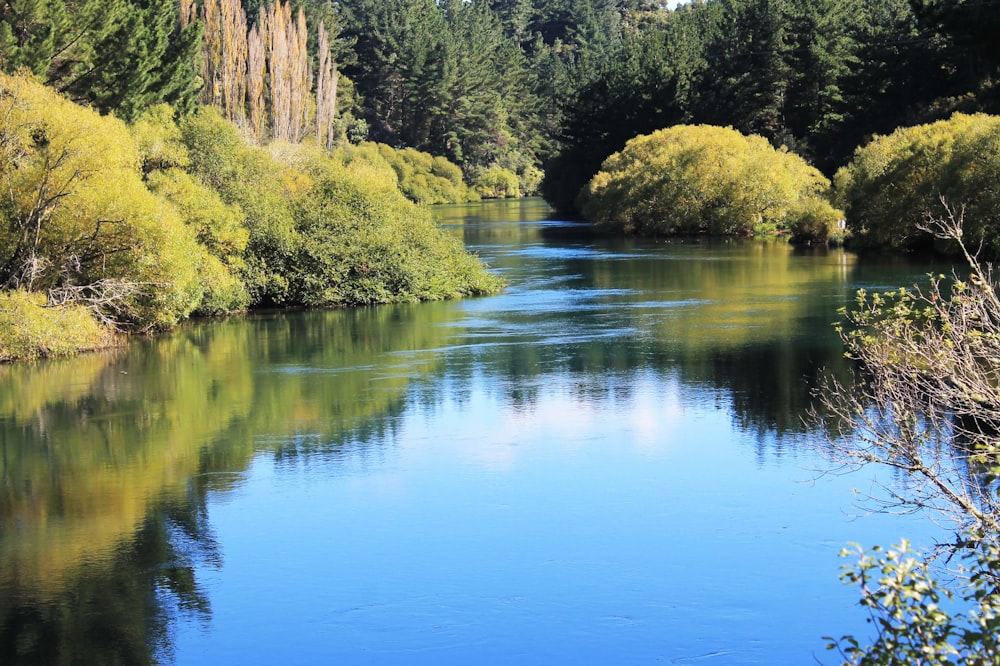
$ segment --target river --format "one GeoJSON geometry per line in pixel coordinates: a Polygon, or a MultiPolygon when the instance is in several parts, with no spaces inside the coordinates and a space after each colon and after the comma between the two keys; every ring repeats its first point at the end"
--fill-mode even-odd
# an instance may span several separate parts
{"type": "Polygon", "coordinates": [[[789,664],[838,663],[821,636],[867,632],[856,590],[840,584],[838,551],[849,542],[891,545],[904,536],[927,546],[938,534],[925,518],[865,514],[857,499],[876,484],[894,482],[884,469],[832,476],[803,417],[819,376],[847,370],[832,323],[859,287],[887,288],[919,282],[929,266],[901,260],[863,260],[840,250],[797,251],[780,242],[586,239],[574,223],[555,221],[539,200],[438,207],[439,218],[509,282],[507,291],[492,298],[348,310],[272,313],[187,325],[175,333],[107,353],[0,369],[0,664],[361,664],[543,664],[564,663],[789,664]]]}

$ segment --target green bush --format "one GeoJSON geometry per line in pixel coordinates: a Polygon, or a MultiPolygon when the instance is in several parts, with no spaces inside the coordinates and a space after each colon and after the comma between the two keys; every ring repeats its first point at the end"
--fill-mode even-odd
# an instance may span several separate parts
{"type": "MultiPolygon", "coordinates": [[[[487,272],[480,261],[466,252],[460,240],[438,227],[427,210],[408,201],[397,188],[395,180],[384,169],[364,161],[354,161],[345,166],[316,152],[303,165],[312,184],[295,196],[295,213],[302,239],[290,275],[296,300],[308,305],[353,305],[439,299],[496,292],[501,286],[499,278],[487,272]]],[[[302,147],[300,153],[308,153],[309,149],[302,147]]]]}
{"type": "Polygon", "coordinates": [[[830,182],[799,157],[782,149],[776,149],[760,136],[745,136],[730,128],[699,126],[676,126],[632,139],[623,150],[607,159],[581,195],[578,205],[585,216],[599,225],[629,233],[650,234],[704,233],[721,235],[748,234],[761,229],[788,230],[796,224],[805,224],[804,218],[835,220],[841,216],[825,201],[830,182]]]}
{"type": "Polygon", "coordinates": [[[491,199],[516,198],[521,196],[520,183],[517,174],[505,168],[494,165],[481,172],[475,179],[475,190],[482,198],[491,199]]]}
{"type": "Polygon", "coordinates": [[[104,313],[120,325],[142,328],[168,327],[190,314],[200,301],[203,291],[197,270],[208,254],[172,207],[147,189],[141,176],[139,151],[126,126],[120,121],[73,104],[29,77],[0,75],[0,131],[5,139],[0,146],[0,176],[5,184],[0,205],[7,222],[0,231],[0,283],[34,292],[54,287],[86,289],[89,284],[115,285],[117,297],[104,301],[104,313]]]}
{"type": "Polygon", "coordinates": [[[294,187],[294,182],[285,182],[282,177],[284,169],[268,152],[247,142],[233,125],[226,121],[215,108],[204,108],[181,123],[182,137],[191,159],[190,173],[216,192],[225,204],[238,208],[243,217],[243,223],[249,234],[241,275],[253,303],[280,304],[287,302],[289,297],[286,275],[298,238],[286,185],[294,187]]]}
{"type": "Polygon", "coordinates": [[[1000,116],[955,114],[948,120],[898,130],[889,135],[877,137],[856,151],[851,163],[836,173],[835,182],[839,202],[845,209],[849,226],[862,245],[906,249],[932,243],[932,236],[918,228],[931,215],[943,215],[942,198],[956,210],[964,206],[967,214],[964,235],[968,247],[982,246],[990,256],[1000,256],[1000,116]]]}
{"type": "Polygon", "coordinates": [[[16,290],[0,292],[0,362],[5,362],[71,354],[83,351],[105,348],[113,344],[115,337],[113,330],[101,325],[95,320],[88,308],[77,305],[54,307],[48,307],[44,294],[16,290]]]}
{"type": "Polygon", "coordinates": [[[826,243],[837,245],[843,244],[845,236],[845,230],[841,227],[843,220],[838,210],[832,208],[825,200],[814,199],[806,202],[796,214],[790,228],[791,236],[790,241],[797,244],[826,243]]]}
{"type": "Polygon", "coordinates": [[[358,160],[366,161],[374,166],[384,165],[390,167],[396,176],[399,188],[407,198],[416,203],[425,204],[460,203],[477,199],[475,193],[467,187],[463,180],[461,169],[443,157],[435,156],[410,148],[396,149],[388,145],[368,142],[356,147],[347,147],[342,150],[340,156],[345,163],[358,160]]]}

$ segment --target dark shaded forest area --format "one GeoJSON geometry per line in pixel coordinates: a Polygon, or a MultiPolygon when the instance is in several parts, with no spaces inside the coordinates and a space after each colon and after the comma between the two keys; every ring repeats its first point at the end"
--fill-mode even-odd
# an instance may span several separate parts
{"type": "MultiPolygon", "coordinates": [[[[336,141],[374,141],[443,156],[460,166],[469,181],[493,167],[519,176],[522,191],[532,193],[543,169],[545,196],[564,210],[604,160],[634,136],[679,123],[726,125],[788,147],[830,176],[870,136],[964,112],[995,111],[1000,103],[995,82],[1000,51],[995,35],[1000,25],[1000,3],[992,0],[699,0],[672,9],[642,0],[292,0],[291,11],[304,10],[307,55],[317,73],[301,83],[314,95],[321,85],[320,64],[333,62],[338,81],[331,133],[336,141]]],[[[8,73],[24,66],[69,97],[130,120],[151,103],[164,101],[183,113],[198,103],[230,104],[218,82],[249,56],[224,50],[238,31],[231,6],[241,7],[246,30],[265,33],[267,3],[257,0],[206,0],[179,8],[173,0],[55,1],[20,0],[0,7],[0,62],[8,73]],[[182,10],[201,16],[203,20],[181,21],[182,10]]],[[[241,98],[233,117],[249,123],[255,101],[241,98]]],[[[269,63],[264,76],[275,75],[269,63]]]]}

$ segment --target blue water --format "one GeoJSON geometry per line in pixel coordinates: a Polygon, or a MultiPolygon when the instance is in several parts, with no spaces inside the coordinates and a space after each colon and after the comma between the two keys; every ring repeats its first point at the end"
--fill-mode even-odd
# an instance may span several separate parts
{"type": "MultiPolygon", "coordinates": [[[[140,477],[144,518],[124,511],[107,546],[81,546],[72,536],[97,520],[84,511],[60,519],[27,518],[34,496],[8,489],[16,504],[2,525],[7,623],[54,606],[94,615],[93,623],[112,638],[90,637],[76,645],[65,612],[28,628],[56,626],[66,651],[104,663],[125,650],[113,642],[144,639],[139,660],[190,664],[836,664],[823,635],[866,634],[857,590],[840,584],[838,553],[848,542],[895,544],[903,536],[929,546],[940,532],[923,516],[866,515],[859,503],[878,483],[895,483],[887,471],[823,474],[822,437],[802,420],[817,378],[845,367],[832,322],[858,286],[909,284],[927,268],[902,262],[871,265],[843,252],[796,253],[780,243],[671,243],[602,240],[551,235],[564,227],[537,201],[447,208],[441,219],[510,282],[499,297],[371,310],[276,314],[191,328],[109,359],[71,395],[39,400],[46,408],[5,418],[5,447],[30,447],[33,462],[41,442],[77,442],[80,459],[7,465],[40,488],[61,469],[113,474],[100,515],[106,518],[127,505],[116,489],[140,477]],[[58,570],[59,585],[27,584],[37,553],[71,553],[37,576],[51,581],[58,570]],[[123,586],[91,589],[79,577],[101,574],[123,586]],[[62,431],[37,416],[60,407],[62,431]],[[102,456],[93,444],[99,432],[113,455],[102,456]]],[[[18,382],[40,382],[40,369],[19,371],[18,382]]],[[[5,640],[25,640],[28,629],[7,630],[5,640]]]]}

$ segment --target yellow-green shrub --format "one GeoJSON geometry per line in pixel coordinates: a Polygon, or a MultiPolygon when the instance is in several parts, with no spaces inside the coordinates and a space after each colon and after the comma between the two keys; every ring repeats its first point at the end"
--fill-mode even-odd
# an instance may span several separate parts
{"type": "Polygon", "coordinates": [[[180,124],[181,134],[191,160],[189,172],[218,194],[223,202],[240,210],[244,226],[249,234],[241,276],[253,302],[279,304],[289,299],[286,272],[298,239],[288,193],[282,178],[283,168],[268,151],[248,143],[231,123],[227,122],[215,108],[201,108],[198,113],[184,119],[180,124]]]}
{"type": "Polygon", "coordinates": [[[889,135],[877,137],[866,145],[857,149],[851,163],[836,173],[835,180],[837,195],[847,214],[848,225],[864,245],[904,248],[931,243],[930,235],[916,228],[930,215],[943,216],[942,197],[957,210],[964,206],[966,210],[965,240],[969,247],[978,247],[981,242],[992,256],[1000,255],[1000,117],[979,114],[973,115],[955,114],[950,119],[913,127],[899,129],[889,135]]]}
{"type": "Polygon", "coordinates": [[[144,173],[148,175],[156,171],[179,167],[184,168],[190,166],[191,162],[180,128],[174,118],[174,111],[169,105],[160,104],[151,108],[141,115],[130,127],[133,138],[139,151],[144,173]]]}
{"type": "Polygon", "coordinates": [[[517,174],[505,168],[494,165],[482,171],[475,179],[474,187],[477,193],[483,198],[491,199],[514,198],[521,196],[520,183],[517,174]]]}
{"type": "Polygon", "coordinates": [[[295,216],[302,239],[288,275],[296,301],[309,305],[351,305],[438,299],[495,292],[501,285],[500,280],[486,271],[480,261],[466,251],[460,240],[442,230],[434,221],[426,208],[414,204],[402,195],[391,172],[364,160],[355,160],[345,165],[318,152],[303,160],[310,149],[301,147],[295,163],[306,170],[308,186],[295,196],[295,216]]]}
{"type": "Polygon", "coordinates": [[[376,166],[384,164],[390,167],[396,175],[399,189],[413,202],[424,204],[459,203],[474,200],[477,196],[464,183],[460,168],[443,157],[435,156],[411,148],[397,149],[385,144],[367,142],[357,146],[350,146],[342,148],[341,157],[346,163],[357,160],[365,160],[376,166]]]}
{"type": "Polygon", "coordinates": [[[200,257],[199,278],[204,293],[196,311],[203,314],[216,314],[244,309],[250,305],[250,296],[239,276],[244,272],[246,265],[243,254],[248,245],[249,233],[243,223],[242,212],[238,207],[226,204],[217,193],[180,168],[171,168],[151,173],[147,181],[148,186],[174,206],[187,226],[193,231],[198,242],[208,251],[200,257]]]}
{"type": "Polygon", "coordinates": [[[586,217],[600,225],[638,234],[706,233],[713,234],[749,234],[761,229],[787,230],[807,212],[823,209],[823,215],[836,219],[838,215],[824,200],[830,183],[820,172],[784,149],[776,149],[760,136],[745,136],[730,128],[681,125],[631,139],[622,151],[609,157],[581,195],[578,205],[586,217]]]}
{"type": "Polygon", "coordinates": [[[0,177],[4,184],[0,205],[8,222],[0,231],[0,264],[3,268],[2,282],[35,291],[58,285],[85,285],[110,279],[139,286],[111,313],[121,323],[146,328],[171,325],[197,307],[202,293],[196,269],[205,252],[174,210],[146,188],[141,177],[139,152],[124,123],[71,103],[26,75],[0,76],[0,81],[0,131],[5,139],[0,146],[0,177]]]}
{"type": "Polygon", "coordinates": [[[104,348],[112,344],[115,336],[113,331],[97,322],[86,307],[78,306],[47,307],[45,294],[16,290],[0,292],[0,362],[5,362],[71,354],[83,351],[104,348]]]}

